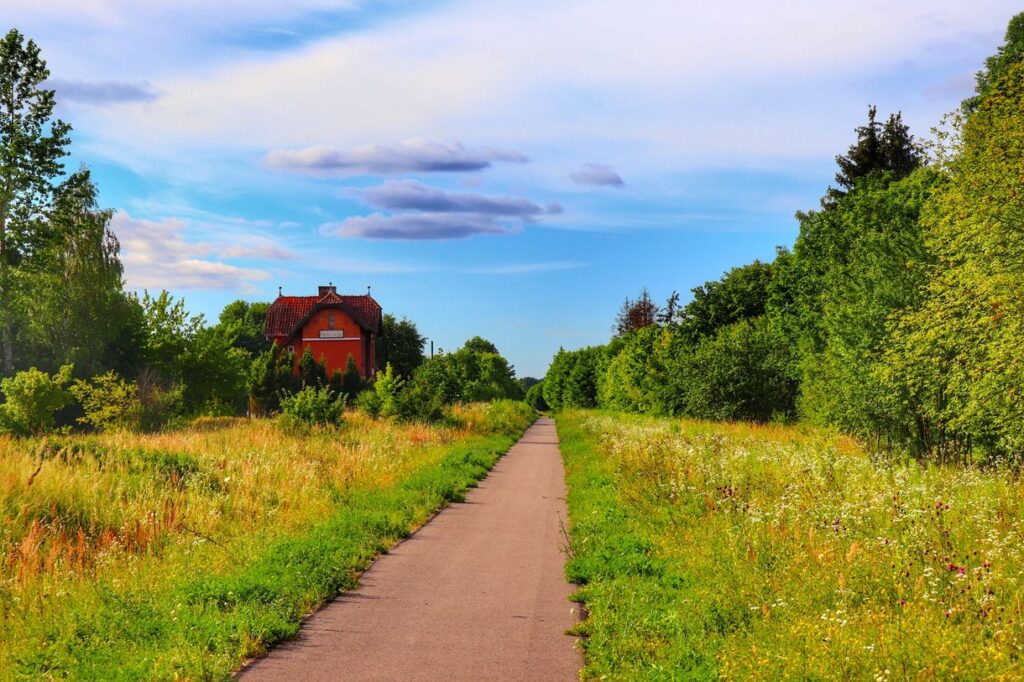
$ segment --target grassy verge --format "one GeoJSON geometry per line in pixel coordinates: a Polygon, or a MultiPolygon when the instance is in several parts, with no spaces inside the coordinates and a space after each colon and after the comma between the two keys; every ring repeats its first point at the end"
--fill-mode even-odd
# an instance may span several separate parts
{"type": "Polygon", "coordinates": [[[785,427],[713,424],[585,412],[559,414],[558,429],[567,469],[571,531],[570,578],[583,585],[579,595],[591,615],[583,625],[587,679],[1024,679],[1024,544],[1024,489],[1012,471],[948,468],[874,459],[846,438],[785,427]]]}
{"type": "Polygon", "coordinates": [[[154,436],[115,434],[44,442],[0,441],[0,550],[5,558],[0,578],[0,676],[15,678],[134,679],[224,679],[246,659],[297,633],[302,616],[341,590],[350,589],[373,559],[482,477],[533,418],[527,409],[508,404],[460,409],[446,426],[404,425],[353,418],[341,429],[289,434],[264,421],[221,424],[154,436]]]}

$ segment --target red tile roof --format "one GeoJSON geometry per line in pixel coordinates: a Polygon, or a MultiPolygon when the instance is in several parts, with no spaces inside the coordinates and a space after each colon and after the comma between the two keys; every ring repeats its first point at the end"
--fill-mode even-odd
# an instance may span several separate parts
{"type": "Polygon", "coordinates": [[[329,292],[322,296],[279,296],[268,309],[265,324],[265,335],[271,339],[291,336],[313,311],[320,306],[340,306],[346,308],[354,314],[355,320],[362,328],[375,333],[380,332],[381,307],[370,295],[339,295],[333,292],[329,292]]]}

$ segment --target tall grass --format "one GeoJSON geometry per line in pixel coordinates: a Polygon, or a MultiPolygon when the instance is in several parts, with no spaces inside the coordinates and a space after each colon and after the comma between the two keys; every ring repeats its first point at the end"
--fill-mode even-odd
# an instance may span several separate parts
{"type": "Polygon", "coordinates": [[[341,589],[349,588],[369,561],[478,479],[533,418],[525,405],[498,404],[459,407],[446,425],[402,424],[349,414],[341,428],[282,429],[271,420],[203,420],[188,429],[150,435],[118,433],[30,440],[0,439],[0,676],[117,679],[160,678],[221,679],[244,660],[296,632],[302,615],[341,589]]]}
{"type": "Polygon", "coordinates": [[[616,679],[1024,679],[1024,490],[1013,470],[958,468],[875,459],[847,438],[784,427],[701,423],[567,411],[558,421],[570,490],[571,546],[570,577],[584,584],[580,594],[591,614],[584,626],[588,677],[616,679]]]}

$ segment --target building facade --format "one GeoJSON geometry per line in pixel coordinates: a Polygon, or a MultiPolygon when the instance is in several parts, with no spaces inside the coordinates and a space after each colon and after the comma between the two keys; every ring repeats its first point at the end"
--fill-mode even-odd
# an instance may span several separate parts
{"type": "Polygon", "coordinates": [[[365,378],[373,377],[376,370],[377,345],[382,325],[382,308],[370,295],[339,295],[334,285],[320,286],[317,296],[278,296],[267,311],[265,329],[267,339],[281,346],[293,348],[298,362],[308,346],[315,360],[325,363],[329,377],[337,370],[345,371],[349,356],[353,358],[361,376],[365,378]]]}

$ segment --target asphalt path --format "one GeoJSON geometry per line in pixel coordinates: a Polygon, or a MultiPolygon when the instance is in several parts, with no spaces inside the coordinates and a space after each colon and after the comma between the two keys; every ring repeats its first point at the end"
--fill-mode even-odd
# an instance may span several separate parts
{"type": "Polygon", "coordinates": [[[360,588],[341,595],[308,619],[297,639],[281,645],[246,668],[239,676],[245,682],[269,680],[325,681],[330,680],[477,680],[575,680],[583,661],[573,638],[564,633],[578,621],[579,607],[566,599],[574,588],[565,581],[563,524],[566,518],[564,473],[553,420],[540,418],[462,503],[453,504],[379,560],[362,576],[360,588]]]}

